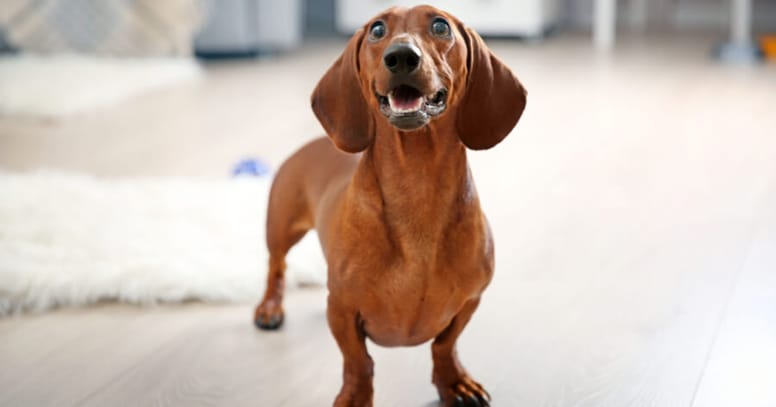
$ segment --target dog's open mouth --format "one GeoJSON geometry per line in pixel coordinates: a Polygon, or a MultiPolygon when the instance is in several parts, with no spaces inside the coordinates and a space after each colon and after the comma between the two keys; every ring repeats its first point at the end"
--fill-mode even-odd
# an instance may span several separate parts
{"type": "Polygon", "coordinates": [[[381,95],[375,91],[375,93],[380,105],[380,110],[389,120],[396,127],[403,130],[414,130],[428,123],[431,117],[441,114],[445,109],[446,105],[447,93],[447,89],[441,89],[430,95],[423,95],[421,91],[414,87],[407,85],[399,85],[393,89],[386,95],[381,95]]]}

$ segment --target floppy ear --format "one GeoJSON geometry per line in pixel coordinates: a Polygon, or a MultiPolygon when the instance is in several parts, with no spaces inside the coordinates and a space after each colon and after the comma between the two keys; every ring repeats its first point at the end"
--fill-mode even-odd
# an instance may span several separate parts
{"type": "Polygon", "coordinates": [[[466,43],[467,49],[467,77],[463,96],[456,121],[456,125],[459,137],[468,148],[475,150],[488,149],[502,141],[514,127],[521,116],[526,104],[526,92],[522,85],[506,65],[491,53],[479,35],[471,29],[461,26],[460,31],[466,43]]]}
{"type": "Polygon", "coordinates": [[[352,153],[364,150],[374,140],[374,127],[373,120],[369,112],[367,103],[362,93],[359,74],[358,51],[364,36],[362,28],[349,41],[343,53],[328,70],[321,79],[313,92],[311,99],[312,108],[317,118],[336,146],[341,150],[352,153]]]}

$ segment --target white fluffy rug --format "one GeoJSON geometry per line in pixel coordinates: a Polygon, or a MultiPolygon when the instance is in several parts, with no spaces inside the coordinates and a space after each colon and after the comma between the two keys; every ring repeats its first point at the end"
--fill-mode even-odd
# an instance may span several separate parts
{"type": "MultiPolygon", "coordinates": [[[[47,172],[16,174],[0,172],[0,315],[25,310],[41,310],[55,306],[89,304],[106,298],[135,303],[171,302],[193,299],[208,301],[254,301],[260,298],[264,284],[267,260],[264,238],[265,213],[270,181],[264,178],[242,178],[221,180],[165,179],[97,179],[89,176],[47,172]]],[[[325,264],[315,234],[310,232],[289,254],[289,286],[300,283],[320,284],[325,282],[325,264]]]]}
{"type": "Polygon", "coordinates": [[[142,59],[97,57],[70,55],[41,56],[20,54],[0,58],[0,115],[17,115],[35,118],[59,118],[108,106],[154,89],[200,78],[201,70],[194,60],[186,58],[146,58],[142,59]]]}

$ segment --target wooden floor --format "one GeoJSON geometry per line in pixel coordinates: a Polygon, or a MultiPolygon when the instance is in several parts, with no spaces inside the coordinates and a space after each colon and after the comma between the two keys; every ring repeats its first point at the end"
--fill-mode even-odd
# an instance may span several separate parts
{"type": "MultiPolygon", "coordinates": [[[[708,58],[714,37],[627,39],[613,56],[595,55],[584,37],[560,36],[541,44],[494,42],[492,47],[516,72],[530,91],[528,109],[514,134],[493,150],[470,154],[473,171],[497,240],[497,275],[459,344],[461,358],[473,375],[485,384],[498,406],[776,406],[776,69],[773,65],[754,68],[718,66],[708,58]]],[[[0,406],[136,405],[317,406],[330,404],[340,385],[340,356],[324,320],[325,290],[297,288],[287,296],[287,325],[277,333],[258,332],[251,326],[252,303],[225,305],[189,304],[143,308],[112,304],[0,319],[0,406]]],[[[114,176],[160,175],[223,176],[240,157],[260,155],[274,164],[321,131],[308,107],[308,96],[317,79],[342,48],[342,43],[314,44],[297,53],[259,62],[209,66],[206,82],[155,93],[114,108],[56,123],[0,118],[0,169],[27,170],[44,167],[114,176]]],[[[386,349],[370,345],[376,364],[376,406],[434,406],[436,395],[430,383],[430,347],[386,349]]]]}

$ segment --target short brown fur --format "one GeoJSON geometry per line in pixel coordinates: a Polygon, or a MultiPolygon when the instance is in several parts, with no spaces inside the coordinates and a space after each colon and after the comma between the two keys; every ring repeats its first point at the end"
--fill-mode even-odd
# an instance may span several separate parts
{"type": "Polygon", "coordinates": [[[426,5],[410,9],[394,7],[375,17],[353,36],[342,55],[322,78],[312,95],[313,110],[329,136],[305,145],[282,165],[273,184],[268,211],[267,240],[270,256],[266,292],[255,313],[255,322],[262,328],[277,328],[283,320],[282,304],[286,253],[309,229],[316,228],[328,265],[328,322],[344,358],[343,384],[334,406],[372,406],[373,363],[364,344],[367,337],[383,346],[414,346],[432,339],[433,381],[445,405],[488,405],[490,396],[461,366],[454,343],[471,317],[491,279],[494,266],[494,248],[489,226],[480,208],[477,192],[466,159],[466,149],[488,149],[504,139],[520,118],[526,103],[525,90],[508,68],[491,53],[478,35],[452,16],[426,5]],[[381,113],[377,94],[386,94],[395,78],[382,62],[385,48],[396,41],[414,43],[422,53],[420,66],[410,79],[425,94],[443,86],[447,91],[447,110],[418,129],[404,132],[391,124],[381,113]],[[428,27],[438,16],[450,22],[451,38],[436,38],[428,27]],[[387,31],[385,38],[373,40],[368,32],[373,21],[383,20],[387,31]]]}

